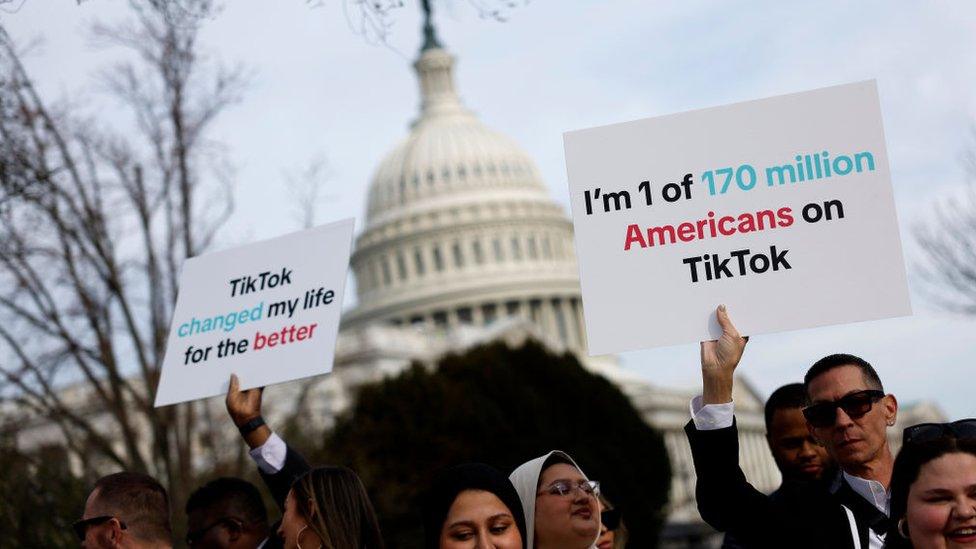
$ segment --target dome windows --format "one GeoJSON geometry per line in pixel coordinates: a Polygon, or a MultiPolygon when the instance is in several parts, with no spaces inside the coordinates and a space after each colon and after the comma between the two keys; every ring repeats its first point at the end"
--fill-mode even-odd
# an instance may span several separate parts
{"type": "Polygon", "coordinates": [[[521,244],[517,235],[511,238],[511,246],[512,256],[515,261],[522,261],[522,255],[521,244]]]}
{"type": "Polygon", "coordinates": [[[530,235],[527,242],[528,256],[530,260],[538,260],[538,252],[536,239],[535,235],[530,235]]]}
{"type": "Polygon", "coordinates": [[[480,239],[475,239],[472,243],[472,249],[474,258],[474,262],[478,265],[482,265],[484,262],[484,256],[482,248],[480,239]]]}
{"type": "Polygon", "coordinates": [[[425,265],[421,247],[415,247],[414,251],[415,271],[418,277],[425,275],[425,265]]]}
{"type": "Polygon", "coordinates": [[[464,267],[464,258],[461,246],[459,242],[455,241],[452,245],[452,251],[454,266],[459,269],[464,267]]]}
{"type": "Polygon", "coordinates": [[[433,258],[434,267],[436,271],[441,272],[444,270],[444,264],[443,257],[441,251],[440,246],[435,244],[432,254],[433,258]]]}
{"type": "Polygon", "coordinates": [[[381,257],[381,269],[383,281],[383,286],[389,286],[392,282],[392,276],[390,267],[388,259],[385,257],[381,257]]]}
{"type": "Polygon", "coordinates": [[[542,238],[542,254],[544,259],[552,259],[552,249],[550,239],[548,233],[545,233],[542,238]]]}
{"type": "Polygon", "coordinates": [[[396,253],[396,259],[397,271],[399,280],[403,281],[407,279],[407,268],[405,259],[401,250],[396,253]]]}

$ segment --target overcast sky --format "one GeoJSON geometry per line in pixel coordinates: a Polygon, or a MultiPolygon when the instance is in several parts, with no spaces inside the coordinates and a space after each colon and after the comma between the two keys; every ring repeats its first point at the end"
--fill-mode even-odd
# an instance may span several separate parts
{"type": "MultiPolygon", "coordinates": [[[[512,137],[535,159],[555,199],[569,211],[561,135],[564,131],[874,78],[878,80],[899,219],[909,267],[918,255],[910,239],[910,227],[930,212],[934,200],[958,193],[967,180],[959,158],[970,142],[976,102],[976,2],[940,2],[650,2],[646,0],[536,1],[509,11],[506,23],[480,18],[470,2],[434,0],[440,38],[458,59],[457,83],[464,102],[491,127],[512,137]]],[[[204,28],[203,43],[213,57],[250,66],[253,82],[242,102],[221,118],[211,137],[223,143],[236,168],[237,211],[219,242],[222,247],[278,235],[298,227],[283,176],[323,154],[333,167],[318,221],[363,215],[365,191],[375,166],[406,133],[418,110],[418,89],[411,65],[420,42],[418,12],[412,0],[395,12],[387,45],[374,45],[350,29],[340,0],[324,0],[318,8],[300,0],[234,0],[204,28]]],[[[782,383],[798,380],[812,360],[833,352],[853,352],[875,364],[890,390],[903,401],[935,399],[952,418],[976,416],[973,389],[976,320],[940,313],[913,292],[913,317],[754,337],[740,369],[766,395],[782,383]]],[[[115,52],[92,48],[84,30],[95,20],[116,20],[127,12],[121,1],[27,0],[15,13],[0,12],[4,26],[20,41],[42,36],[43,42],[26,62],[46,96],[71,98],[107,122],[122,123],[95,90],[94,72],[117,58],[115,52]]],[[[697,345],[622,354],[623,365],[661,386],[694,387],[699,382],[697,345]]]]}

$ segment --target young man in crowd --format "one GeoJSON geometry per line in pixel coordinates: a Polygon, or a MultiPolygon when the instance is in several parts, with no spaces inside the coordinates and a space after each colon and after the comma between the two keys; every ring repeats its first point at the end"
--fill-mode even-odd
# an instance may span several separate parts
{"type": "Polygon", "coordinates": [[[187,545],[195,549],[270,549],[279,545],[276,539],[272,539],[266,509],[258,489],[248,481],[239,478],[223,477],[212,481],[194,491],[186,502],[187,526],[188,532],[186,538],[187,545]]]}
{"type": "MultiPolygon", "coordinates": [[[[766,438],[775,462],[782,476],[782,486],[770,495],[773,501],[778,500],[781,492],[786,493],[792,489],[790,485],[815,483],[820,481],[826,475],[829,479],[835,472],[832,460],[822,445],[818,444],[808,429],[802,410],[806,403],[806,391],[803,383],[791,383],[783,386],[774,391],[766,401],[764,411],[766,438]]],[[[727,534],[722,549],[748,549],[747,545],[740,543],[733,535],[727,534]]]]}
{"type": "Polygon", "coordinates": [[[103,477],[97,481],[86,502],[82,518],[73,525],[83,547],[90,549],[170,549],[172,545],[168,498],[166,490],[152,477],[139,473],[120,472],[103,477]]]}
{"type": "Polygon", "coordinates": [[[717,529],[730,532],[747,547],[813,547],[881,549],[887,525],[887,491],[894,459],[887,442],[886,428],[894,424],[897,408],[895,396],[885,394],[876,372],[866,361],[850,355],[831,355],[813,364],[804,379],[809,405],[803,412],[811,433],[835,461],[842,472],[827,488],[816,484],[784,485],[775,499],[762,494],[749,485],[738,466],[738,445],[732,398],[733,374],[746,345],[746,339],[738,334],[723,305],[716,314],[724,333],[717,341],[702,342],[701,359],[704,392],[691,403],[693,419],[686,427],[698,476],[697,496],[699,509],[704,519],[717,529]]]}

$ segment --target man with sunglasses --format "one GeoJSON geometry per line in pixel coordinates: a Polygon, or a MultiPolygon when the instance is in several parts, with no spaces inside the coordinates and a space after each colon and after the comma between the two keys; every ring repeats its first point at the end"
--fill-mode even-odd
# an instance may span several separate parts
{"type": "Polygon", "coordinates": [[[698,476],[697,496],[699,509],[705,521],[720,530],[731,532],[743,547],[787,547],[876,549],[883,546],[883,533],[886,529],[887,495],[886,488],[890,478],[892,459],[885,434],[886,427],[894,423],[897,404],[893,396],[884,394],[876,373],[866,362],[850,355],[833,355],[817,362],[807,373],[804,385],[811,405],[803,410],[810,432],[836,462],[842,473],[829,483],[786,482],[773,499],[750,486],[738,465],[738,443],[732,404],[733,373],[742,356],[747,339],[740,336],[732,323],[724,306],[720,306],[716,315],[724,334],[717,340],[701,343],[703,394],[692,401],[692,420],[686,427],[698,476]]]}
{"type": "Polygon", "coordinates": [[[854,355],[836,354],[822,358],[808,370],[804,380],[810,404],[804,411],[810,431],[836,460],[842,472],[831,487],[831,491],[839,501],[853,513],[866,548],[883,548],[885,534],[888,530],[889,488],[895,458],[888,443],[887,428],[895,424],[898,403],[894,395],[886,394],[878,374],[870,364],[854,355]]]}
{"type": "Polygon", "coordinates": [[[73,527],[83,548],[90,549],[172,549],[168,496],[164,488],[152,477],[139,473],[121,472],[99,478],[87,500],[82,518],[74,523],[73,527]]]}

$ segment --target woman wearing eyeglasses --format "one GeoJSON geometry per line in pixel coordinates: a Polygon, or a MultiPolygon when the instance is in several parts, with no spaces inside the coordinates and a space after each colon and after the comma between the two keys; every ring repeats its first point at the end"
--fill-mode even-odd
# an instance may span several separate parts
{"type": "Polygon", "coordinates": [[[553,452],[527,462],[515,469],[509,478],[519,495],[525,514],[527,533],[526,549],[586,549],[594,546],[600,530],[600,518],[598,501],[599,483],[588,479],[568,454],[560,451],[553,452]]]}
{"type": "Polygon", "coordinates": [[[484,464],[473,463],[456,466],[443,472],[435,481],[424,502],[425,542],[426,549],[473,549],[477,548],[512,549],[522,549],[526,538],[525,520],[518,494],[505,475],[493,467],[484,464]]]}
{"type": "Polygon", "coordinates": [[[951,549],[976,548],[976,419],[967,419],[947,424],[922,424],[907,428],[904,433],[904,443],[895,463],[892,477],[890,510],[893,526],[886,539],[886,549],[951,549]]]}

